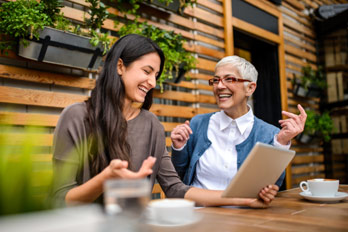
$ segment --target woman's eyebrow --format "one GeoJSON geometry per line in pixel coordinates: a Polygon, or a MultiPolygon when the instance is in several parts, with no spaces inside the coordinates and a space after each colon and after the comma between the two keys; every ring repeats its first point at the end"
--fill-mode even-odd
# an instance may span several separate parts
{"type": "Polygon", "coordinates": [[[150,65],[146,65],[142,68],[148,67],[149,68],[153,71],[155,69],[150,65]]]}
{"type": "Polygon", "coordinates": [[[223,78],[231,76],[234,77],[232,74],[225,74],[225,75],[221,77],[216,75],[214,75],[214,77],[219,78],[223,78]]]}

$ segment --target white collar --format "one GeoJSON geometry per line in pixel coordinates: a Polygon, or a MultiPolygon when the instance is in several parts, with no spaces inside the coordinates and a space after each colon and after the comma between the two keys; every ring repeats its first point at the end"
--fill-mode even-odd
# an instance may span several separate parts
{"type": "Polygon", "coordinates": [[[233,119],[226,114],[223,110],[220,113],[220,121],[219,119],[220,125],[220,129],[221,131],[225,129],[234,123],[237,127],[240,133],[243,134],[249,125],[254,121],[254,117],[252,109],[249,104],[248,106],[249,110],[247,113],[236,119],[233,119]]]}

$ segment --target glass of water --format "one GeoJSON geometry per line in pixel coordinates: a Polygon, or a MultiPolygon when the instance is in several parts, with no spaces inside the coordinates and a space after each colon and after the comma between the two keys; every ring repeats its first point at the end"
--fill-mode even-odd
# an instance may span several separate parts
{"type": "Polygon", "coordinates": [[[129,218],[130,219],[140,218],[145,210],[149,201],[151,192],[151,188],[150,183],[148,179],[109,179],[104,184],[104,198],[105,210],[108,215],[117,215],[129,218]]]}

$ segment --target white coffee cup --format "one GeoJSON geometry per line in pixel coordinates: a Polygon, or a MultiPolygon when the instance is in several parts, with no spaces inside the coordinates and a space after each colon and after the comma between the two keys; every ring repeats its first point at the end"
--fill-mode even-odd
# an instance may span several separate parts
{"type": "Polygon", "coordinates": [[[154,200],[149,203],[149,208],[152,220],[157,223],[164,224],[179,224],[191,221],[194,217],[194,202],[189,200],[181,199],[162,199],[160,200],[154,200]]]}
{"type": "Polygon", "coordinates": [[[338,191],[339,184],[339,180],[331,179],[309,179],[311,180],[303,181],[300,183],[300,187],[302,191],[313,196],[328,197],[334,197],[335,195],[338,191]],[[306,186],[306,189],[303,187],[306,186]]]}

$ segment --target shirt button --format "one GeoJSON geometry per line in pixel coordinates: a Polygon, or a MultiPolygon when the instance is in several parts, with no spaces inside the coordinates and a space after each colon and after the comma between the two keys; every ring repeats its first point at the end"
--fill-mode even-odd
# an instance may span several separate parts
{"type": "Polygon", "coordinates": [[[224,166],[227,170],[228,166],[226,163],[224,166]]]}

